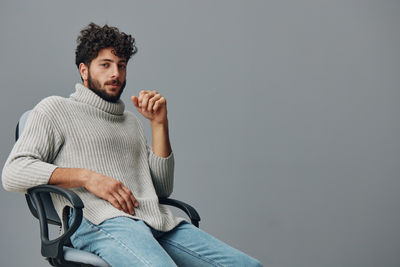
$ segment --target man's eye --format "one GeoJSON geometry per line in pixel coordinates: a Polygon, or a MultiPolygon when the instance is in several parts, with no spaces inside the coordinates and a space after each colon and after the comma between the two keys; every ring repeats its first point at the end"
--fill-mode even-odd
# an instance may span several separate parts
{"type": "Polygon", "coordinates": [[[108,63],[105,63],[101,64],[101,66],[106,67],[108,66],[108,63]]]}
{"type": "Polygon", "coordinates": [[[125,69],[127,67],[125,65],[121,65],[119,66],[121,69],[125,69]]]}

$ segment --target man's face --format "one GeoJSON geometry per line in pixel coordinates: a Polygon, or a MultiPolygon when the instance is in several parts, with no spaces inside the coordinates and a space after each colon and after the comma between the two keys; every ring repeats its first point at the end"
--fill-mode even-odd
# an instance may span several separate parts
{"type": "Polygon", "coordinates": [[[97,57],[91,61],[90,66],[87,71],[87,79],[84,79],[84,85],[93,91],[102,98],[107,101],[112,102],[117,102],[125,87],[126,83],[126,70],[127,64],[126,60],[115,55],[115,50],[111,47],[100,50],[97,57]]]}

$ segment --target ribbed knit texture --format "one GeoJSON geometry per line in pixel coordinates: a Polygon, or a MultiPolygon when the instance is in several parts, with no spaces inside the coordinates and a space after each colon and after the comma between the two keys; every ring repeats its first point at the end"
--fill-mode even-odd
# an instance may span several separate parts
{"type": "MultiPolygon", "coordinates": [[[[133,216],[115,208],[107,201],[96,196],[84,188],[71,188],[74,192],[78,194],[84,203],[83,216],[94,224],[99,224],[105,220],[119,216],[124,216],[143,220],[152,227],[160,231],[169,231],[185,219],[179,217],[175,217],[167,206],[159,204],[158,197],[169,197],[173,190],[174,156],[172,152],[167,158],[156,156],[147,143],[140,120],[131,111],[125,111],[125,104],[120,100],[116,103],[105,101],[83,85],[78,83],[75,87],[76,91],[67,98],[56,96],[47,97],[37,104],[31,112],[21,135],[15,144],[3,168],[2,177],[3,187],[9,191],[26,192],[29,187],[47,183],[56,167],[71,168],[85,168],[111,177],[120,181],[130,189],[139,203],[139,207],[134,209],[135,213],[133,216]]],[[[71,205],[66,199],[58,195],[51,194],[57,212],[60,217],[64,205],[71,205]]]]}

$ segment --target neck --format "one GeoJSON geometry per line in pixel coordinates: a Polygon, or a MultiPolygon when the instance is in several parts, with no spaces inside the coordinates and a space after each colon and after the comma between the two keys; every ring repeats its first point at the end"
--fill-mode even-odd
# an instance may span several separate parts
{"type": "Polygon", "coordinates": [[[87,104],[97,108],[105,112],[115,115],[122,115],[124,111],[125,106],[122,100],[119,99],[117,102],[113,103],[105,100],[99,96],[94,92],[87,87],[82,84],[78,83],[77,83],[75,87],[77,91],[70,95],[70,96],[73,100],[87,104]]]}

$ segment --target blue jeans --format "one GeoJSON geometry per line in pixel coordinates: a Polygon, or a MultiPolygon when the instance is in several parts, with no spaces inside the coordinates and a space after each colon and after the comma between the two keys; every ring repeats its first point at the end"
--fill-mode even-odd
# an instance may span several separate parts
{"type": "MultiPolygon", "coordinates": [[[[71,242],[75,248],[91,252],[101,257],[113,267],[134,266],[223,266],[262,266],[262,264],[257,260],[215,238],[187,221],[182,222],[172,230],[167,232],[162,232],[154,229],[141,220],[132,219],[127,217],[116,217],[105,221],[98,225],[93,224],[83,217],[82,222],[77,230],[71,237],[71,242]]],[[[69,224],[72,224],[73,213],[69,219],[69,224]]]]}

